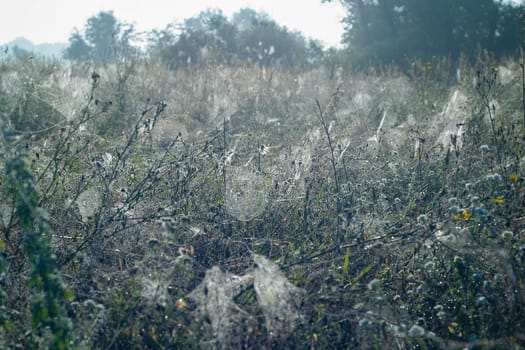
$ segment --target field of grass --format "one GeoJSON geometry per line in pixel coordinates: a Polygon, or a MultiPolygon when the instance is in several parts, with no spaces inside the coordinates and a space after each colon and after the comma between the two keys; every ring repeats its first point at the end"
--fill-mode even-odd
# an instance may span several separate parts
{"type": "Polygon", "coordinates": [[[409,73],[389,67],[358,72],[336,66],[296,71],[241,63],[224,66],[213,62],[174,71],[153,60],[123,60],[116,65],[98,67],[32,60],[0,62],[0,156],[0,349],[76,348],[81,349],[278,349],[518,349],[525,348],[525,127],[523,72],[518,61],[493,62],[482,54],[476,63],[452,63],[444,59],[413,63],[409,73]]]}

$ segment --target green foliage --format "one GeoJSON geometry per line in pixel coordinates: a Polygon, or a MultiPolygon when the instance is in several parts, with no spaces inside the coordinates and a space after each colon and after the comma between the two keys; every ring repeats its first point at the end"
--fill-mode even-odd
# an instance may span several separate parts
{"type": "Polygon", "coordinates": [[[523,7],[492,0],[473,1],[467,0],[462,1],[452,0],[443,1],[393,0],[368,1],[363,0],[344,0],[348,13],[345,22],[347,27],[344,39],[355,63],[361,64],[376,63],[406,65],[408,60],[415,58],[427,60],[435,56],[449,56],[457,59],[462,53],[474,58],[479,48],[487,49],[500,57],[515,53],[521,38],[520,14],[523,7]]]}
{"type": "Polygon", "coordinates": [[[48,214],[39,205],[40,198],[34,184],[33,176],[29,170],[25,158],[22,154],[13,153],[6,160],[5,165],[6,179],[10,185],[8,190],[13,196],[13,200],[16,206],[15,213],[18,224],[22,232],[24,253],[27,257],[31,268],[31,275],[28,281],[31,297],[31,323],[32,331],[25,345],[29,348],[37,348],[64,349],[69,348],[70,331],[71,327],[70,321],[65,312],[64,303],[72,296],[62,281],[56,262],[56,257],[53,253],[50,245],[51,235],[51,229],[48,214]]]}
{"type": "Polygon", "coordinates": [[[109,64],[114,63],[118,58],[134,56],[138,50],[131,45],[135,30],[132,26],[124,23],[118,22],[114,16],[112,11],[108,12],[103,11],[98,14],[89,18],[85,26],[84,35],[77,31],[73,33],[69,39],[69,46],[65,52],[65,58],[76,61],[84,61],[90,58],[96,65],[109,64]]]}
{"type": "Polygon", "coordinates": [[[321,49],[318,44],[312,46],[312,50],[308,50],[308,45],[303,37],[298,33],[291,32],[279,25],[265,14],[248,9],[243,9],[234,15],[232,21],[228,20],[220,11],[207,10],[194,17],[185,20],[181,33],[176,35],[168,28],[153,38],[153,52],[157,52],[164,61],[173,69],[215,60],[219,64],[230,64],[235,62],[239,59],[253,63],[258,63],[265,66],[276,64],[288,67],[305,65],[309,60],[309,54],[312,54],[312,62],[319,59],[321,49]]]}
{"type": "Polygon", "coordinates": [[[7,297],[5,285],[6,264],[4,256],[5,256],[6,242],[0,238],[0,349],[7,349],[5,342],[5,334],[10,326],[6,304],[7,297]]]}
{"type": "Polygon", "coordinates": [[[85,61],[89,59],[91,54],[91,48],[86,42],[82,36],[77,30],[70,36],[69,41],[69,45],[64,53],[64,58],[74,61],[85,61]]]}
{"type": "Polygon", "coordinates": [[[253,30],[255,26],[262,22],[270,22],[271,18],[266,13],[262,12],[258,12],[252,9],[248,8],[244,8],[233,14],[232,21],[233,25],[240,31],[253,30]]]}
{"type": "Polygon", "coordinates": [[[240,49],[238,55],[252,62],[258,62],[264,65],[268,65],[273,62],[281,64],[288,67],[299,66],[306,63],[307,55],[307,44],[303,37],[297,33],[290,32],[285,28],[280,27],[275,21],[258,21],[253,24],[252,29],[240,32],[239,39],[239,45],[240,49]]]}

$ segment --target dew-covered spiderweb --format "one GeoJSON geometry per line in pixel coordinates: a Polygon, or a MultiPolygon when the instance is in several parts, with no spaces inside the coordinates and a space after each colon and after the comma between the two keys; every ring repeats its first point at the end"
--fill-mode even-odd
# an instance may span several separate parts
{"type": "Polygon", "coordinates": [[[254,254],[253,257],[256,267],[254,271],[254,288],[258,302],[264,314],[268,329],[273,333],[281,333],[288,334],[293,330],[302,317],[299,307],[301,303],[301,297],[302,293],[300,289],[289,282],[285,275],[282,273],[277,264],[274,263],[262,256],[254,254]]]}
{"type": "Polygon", "coordinates": [[[226,183],[225,202],[226,208],[229,214],[241,221],[248,221],[262,214],[266,207],[268,199],[268,190],[263,176],[253,171],[240,167],[233,168],[229,171],[226,183]]]}
{"type": "Polygon", "coordinates": [[[439,118],[434,118],[436,121],[433,126],[436,132],[440,132],[437,142],[442,145],[444,149],[449,149],[453,151],[457,151],[462,147],[464,132],[463,124],[468,116],[468,109],[466,108],[468,101],[468,95],[458,89],[456,89],[451,94],[443,110],[439,116],[439,118]]]}
{"type": "Polygon", "coordinates": [[[75,77],[70,68],[48,67],[49,72],[40,71],[38,67],[30,63],[28,63],[16,71],[6,72],[0,80],[0,89],[14,98],[17,102],[17,106],[12,106],[12,126],[17,132],[36,134],[51,131],[60,127],[67,122],[77,117],[78,112],[86,104],[91,85],[89,80],[85,77],[75,77]]]}
{"type": "Polygon", "coordinates": [[[88,222],[90,218],[92,218],[97,210],[100,208],[101,203],[101,199],[100,192],[95,188],[89,188],[80,194],[77,198],[76,203],[83,222],[88,222]]]}
{"type": "Polygon", "coordinates": [[[253,254],[253,259],[255,263],[255,269],[249,270],[242,276],[222,271],[219,267],[215,266],[207,271],[203,281],[187,296],[197,304],[197,314],[204,319],[209,319],[213,338],[221,345],[232,343],[231,339],[235,337],[238,325],[255,317],[244,310],[236,303],[235,298],[244,291],[253,286],[257,302],[266,320],[265,324],[270,334],[276,337],[285,336],[291,333],[302,318],[300,307],[303,291],[290,283],[275,263],[262,256],[253,254]]]}
{"type": "Polygon", "coordinates": [[[252,283],[253,277],[249,274],[242,276],[235,275],[227,272],[223,272],[219,267],[215,266],[206,271],[204,280],[187,296],[198,304],[197,311],[200,316],[209,319],[213,338],[221,345],[229,344],[229,340],[236,329],[236,325],[242,323],[243,319],[251,317],[234,302],[234,298],[241,293],[242,290],[252,283]]]}

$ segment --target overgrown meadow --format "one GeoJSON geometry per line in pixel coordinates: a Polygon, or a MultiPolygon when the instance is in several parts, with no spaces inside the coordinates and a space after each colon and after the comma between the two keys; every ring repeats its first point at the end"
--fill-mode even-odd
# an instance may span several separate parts
{"type": "Polygon", "coordinates": [[[212,60],[173,71],[152,59],[123,59],[112,65],[68,64],[37,59],[1,61],[0,66],[1,159],[0,262],[0,348],[11,349],[215,349],[360,349],[520,349],[525,347],[525,164],[523,72],[518,61],[495,62],[482,54],[474,64],[435,58],[428,62],[414,61],[406,73],[390,67],[358,71],[332,65],[295,70],[242,62],[225,66],[212,60]]]}

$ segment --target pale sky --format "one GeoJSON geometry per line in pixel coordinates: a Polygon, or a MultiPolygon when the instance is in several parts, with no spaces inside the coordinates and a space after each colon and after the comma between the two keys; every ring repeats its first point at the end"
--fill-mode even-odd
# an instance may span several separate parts
{"type": "Polygon", "coordinates": [[[88,18],[97,14],[101,11],[113,10],[116,18],[121,21],[134,24],[138,31],[149,31],[153,29],[163,29],[170,23],[194,16],[206,8],[221,8],[226,16],[230,16],[241,8],[248,7],[268,13],[274,20],[292,30],[299,30],[307,37],[318,39],[328,46],[338,46],[343,30],[341,20],[346,12],[337,0],[330,3],[321,3],[321,0],[223,0],[219,1],[205,0],[0,0],[0,45],[20,37],[24,37],[36,44],[59,42],[66,42],[75,27],[82,30],[88,18]]]}

